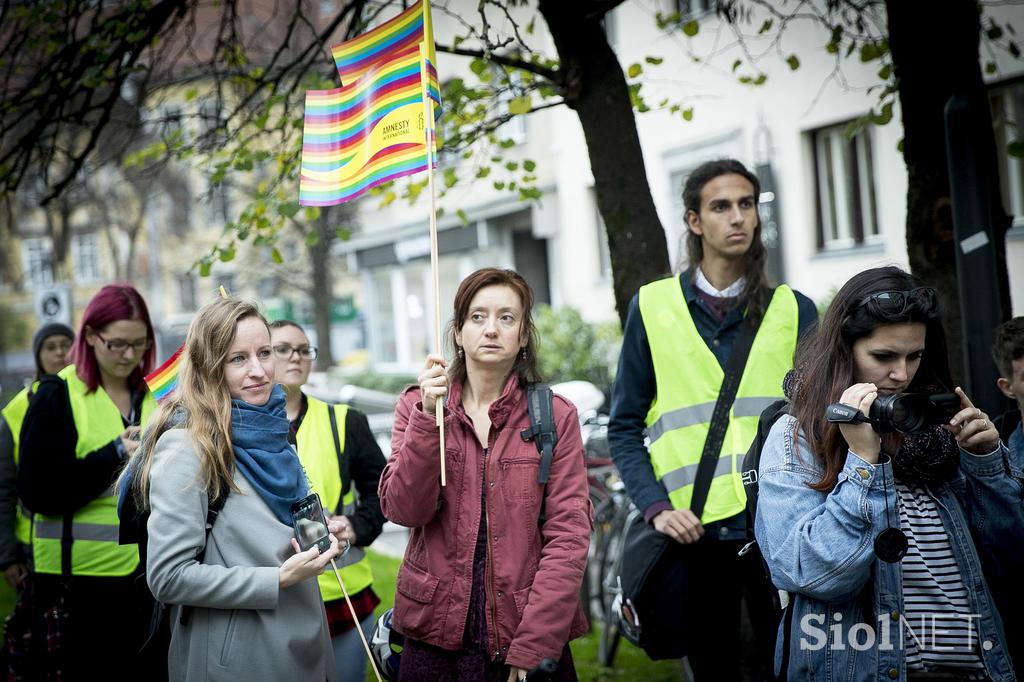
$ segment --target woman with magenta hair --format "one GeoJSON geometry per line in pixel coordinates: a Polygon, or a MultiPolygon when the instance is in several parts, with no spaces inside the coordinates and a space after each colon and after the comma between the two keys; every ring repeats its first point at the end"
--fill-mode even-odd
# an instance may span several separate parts
{"type": "Polygon", "coordinates": [[[58,625],[60,633],[57,655],[47,656],[65,679],[84,679],[100,660],[104,679],[135,678],[138,666],[135,656],[148,629],[141,596],[134,582],[140,567],[137,545],[119,545],[114,483],[127,459],[138,447],[139,433],[156,404],[143,379],[154,368],[154,333],[146,304],[137,290],[124,283],[104,286],[87,304],[72,350],[72,363],[55,375],[44,377],[25,417],[22,433],[18,488],[24,502],[33,512],[34,601],[41,613],[62,605],[69,618],[58,625]]]}

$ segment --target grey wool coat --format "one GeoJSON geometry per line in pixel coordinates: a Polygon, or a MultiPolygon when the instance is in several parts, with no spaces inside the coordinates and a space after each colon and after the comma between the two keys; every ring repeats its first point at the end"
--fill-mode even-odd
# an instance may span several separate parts
{"type": "Polygon", "coordinates": [[[147,580],[156,600],[171,604],[172,640],[168,657],[170,679],[195,681],[284,680],[320,681],[337,679],[324,608],[316,579],[310,579],[283,590],[279,586],[279,565],[294,552],[290,544],[292,528],[281,523],[243,475],[236,473],[235,482],[241,492],[231,492],[207,540],[205,529],[208,496],[199,479],[199,460],[186,429],[170,429],[156,443],[150,481],[151,513],[148,524],[147,580]],[[187,626],[179,624],[180,605],[195,606],[187,626]],[[206,543],[202,564],[195,559],[206,543]]]}

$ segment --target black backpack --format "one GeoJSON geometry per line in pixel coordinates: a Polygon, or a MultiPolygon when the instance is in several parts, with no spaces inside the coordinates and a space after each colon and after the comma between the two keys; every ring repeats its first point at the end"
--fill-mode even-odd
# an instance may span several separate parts
{"type": "MultiPolygon", "coordinates": [[[[140,510],[135,502],[134,496],[127,492],[131,486],[130,481],[122,493],[123,498],[119,507],[119,544],[138,544],[141,573],[136,579],[136,591],[149,614],[149,625],[146,638],[138,653],[141,664],[152,680],[167,680],[167,660],[171,637],[171,606],[155,599],[148,587],[146,575],[149,509],[140,510]]],[[[206,534],[207,540],[230,491],[230,485],[223,481],[217,500],[209,502],[206,519],[206,534]]],[[[183,626],[188,624],[193,608],[188,605],[181,607],[179,621],[183,626]]],[[[197,561],[201,562],[206,549],[197,554],[197,561]]]]}
{"type": "Polygon", "coordinates": [[[539,524],[543,525],[546,519],[546,488],[554,448],[558,440],[553,412],[553,393],[547,384],[529,384],[527,388],[527,406],[531,424],[530,428],[521,431],[521,438],[525,441],[533,440],[541,457],[538,481],[544,488],[542,495],[539,524]]]}
{"type": "MultiPolygon", "coordinates": [[[[748,535],[748,544],[741,550],[741,554],[754,552],[761,562],[768,582],[772,585],[770,571],[758,547],[754,533],[754,523],[757,511],[759,484],[758,474],[762,449],[772,428],[781,416],[789,413],[790,405],[787,399],[779,399],[770,404],[760,415],[755,436],[743,459],[741,473],[742,481],[747,500],[746,508],[748,535]]],[[[783,619],[783,644],[781,666],[777,679],[785,679],[788,666],[789,647],[791,639],[792,617],[793,610],[783,605],[778,589],[773,591],[773,602],[780,610],[784,609],[783,619]]]]}

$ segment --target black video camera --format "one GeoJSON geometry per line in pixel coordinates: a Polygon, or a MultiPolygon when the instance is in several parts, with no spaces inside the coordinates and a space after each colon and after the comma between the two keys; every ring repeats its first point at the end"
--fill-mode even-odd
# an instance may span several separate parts
{"type": "Polygon", "coordinates": [[[904,434],[919,433],[934,425],[947,423],[961,408],[960,398],[954,393],[927,394],[923,393],[905,393],[878,396],[871,405],[867,418],[856,408],[840,403],[829,405],[826,411],[826,419],[832,423],[870,423],[875,431],[879,433],[898,432],[904,434]]]}

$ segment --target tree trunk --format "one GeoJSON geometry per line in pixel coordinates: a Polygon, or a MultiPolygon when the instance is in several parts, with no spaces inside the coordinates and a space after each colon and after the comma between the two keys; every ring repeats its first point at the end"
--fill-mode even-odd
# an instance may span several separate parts
{"type": "Polygon", "coordinates": [[[595,3],[583,0],[539,0],[539,8],[548,25],[560,58],[560,84],[566,103],[578,113],[586,140],[594,181],[598,208],[606,226],[613,277],[614,294],[621,325],[625,323],[629,302],[640,286],[671,272],[665,234],[655,209],[648,182],[627,83],[615,53],[609,44],[598,15],[584,20],[593,11],[595,3]]]}
{"type": "Polygon", "coordinates": [[[332,278],[329,266],[330,249],[334,236],[334,231],[331,218],[335,212],[323,207],[313,228],[317,233],[319,238],[317,242],[310,250],[312,270],[312,280],[314,323],[317,339],[318,354],[315,367],[319,371],[327,371],[334,363],[331,347],[331,305],[333,298],[332,278]]]}
{"type": "MultiPolygon", "coordinates": [[[[944,311],[951,365],[955,382],[963,381],[962,331],[954,248],[955,244],[946,149],[944,109],[949,98],[956,94],[971,98],[988,112],[988,101],[979,63],[980,15],[975,0],[936,0],[924,12],[919,5],[898,0],[887,0],[889,40],[898,87],[904,130],[903,153],[908,175],[906,238],[910,265],[913,272],[937,290],[944,311]],[[921,50],[920,36],[928,36],[929,44],[940,49],[921,50]]],[[[1005,236],[1010,224],[999,197],[995,142],[989,114],[980,119],[972,137],[994,184],[991,200],[999,285],[1004,301],[1003,317],[1009,317],[1009,287],[1005,251],[1005,236]]]]}

